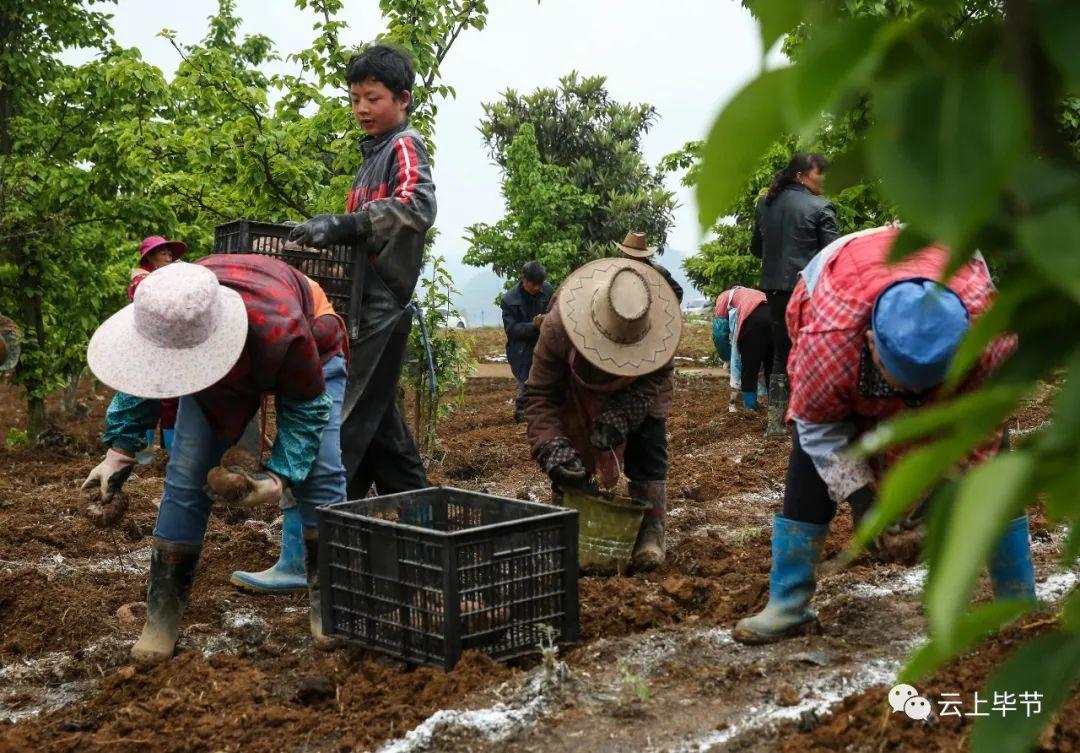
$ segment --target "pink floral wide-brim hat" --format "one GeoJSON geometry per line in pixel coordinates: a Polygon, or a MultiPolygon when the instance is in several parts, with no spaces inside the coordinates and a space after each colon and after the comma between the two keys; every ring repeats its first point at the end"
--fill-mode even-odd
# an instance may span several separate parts
{"type": "Polygon", "coordinates": [[[87,354],[88,363],[95,376],[110,387],[137,397],[156,399],[176,397],[196,393],[214,384],[225,376],[240,357],[248,332],[247,310],[240,294],[219,284],[214,272],[195,264],[176,262],[150,273],[136,290],[133,302],[100,325],[91,339],[87,354]]]}

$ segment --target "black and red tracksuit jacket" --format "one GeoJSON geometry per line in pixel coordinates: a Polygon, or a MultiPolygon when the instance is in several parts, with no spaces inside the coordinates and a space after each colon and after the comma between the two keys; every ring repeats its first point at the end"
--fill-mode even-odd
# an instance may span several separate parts
{"type": "Polygon", "coordinates": [[[367,242],[367,251],[372,258],[375,270],[403,306],[411,299],[422,268],[424,242],[427,230],[433,225],[437,211],[435,193],[426,147],[420,134],[406,123],[380,137],[362,139],[360,146],[364,159],[346,201],[346,210],[350,212],[365,211],[370,218],[372,233],[367,242]]]}

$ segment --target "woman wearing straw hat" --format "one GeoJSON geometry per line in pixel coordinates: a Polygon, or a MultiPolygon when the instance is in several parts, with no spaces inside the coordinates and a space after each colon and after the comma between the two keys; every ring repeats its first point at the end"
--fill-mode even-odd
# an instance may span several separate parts
{"type": "Polygon", "coordinates": [[[630,564],[637,570],[653,569],[663,563],[666,508],[667,451],[665,422],[671,410],[673,379],[672,361],[681,333],[681,315],[675,294],[656,270],[629,259],[601,259],[587,264],[571,273],[559,288],[544,319],[525,390],[525,418],[533,455],[551,479],[556,498],[564,488],[612,487],[619,481],[621,467],[630,481],[630,496],[652,504],[640,530],[630,564]]]}
{"type": "Polygon", "coordinates": [[[277,435],[269,459],[257,473],[234,467],[215,470],[215,477],[242,490],[232,504],[251,506],[275,504],[288,488],[300,505],[311,607],[311,630],[317,641],[322,641],[317,576],[316,506],[345,500],[345,475],[340,452],[340,408],[345,383],[344,326],[317,285],[286,263],[260,255],[209,256],[195,264],[175,263],[151,273],[140,284],[133,302],[97,328],[88,348],[88,364],[99,380],[118,390],[107,413],[104,443],[110,447],[104,460],[92,471],[82,487],[108,504],[130,474],[146,427],[156,419],[159,399],[181,395],[172,452],[154,534],[145,626],[131,653],[135,659],[162,660],[172,656],[202,545],[212,501],[206,487],[208,473],[220,462],[225,449],[237,442],[266,392],[276,395],[277,435]]]}
{"type": "Polygon", "coordinates": [[[671,287],[676,297],[677,301],[681,304],[684,292],[682,288],[676,281],[668,269],[656,260],[656,255],[664,253],[661,247],[647,245],[646,233],[638,231],[630,231],[625,237],[622,243],[612,242],[622,257],[636,260],[646,264],[657,271],[671,287]]]}

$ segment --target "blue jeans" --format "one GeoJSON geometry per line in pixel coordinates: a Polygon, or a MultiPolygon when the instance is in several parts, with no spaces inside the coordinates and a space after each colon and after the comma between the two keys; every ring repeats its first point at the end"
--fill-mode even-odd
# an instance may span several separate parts
{"type": "MultiPolygon", "coordinates": [[[[169,542],[200,545],[204,537],[212,503],[203,490],[208,472],[218,463],[226,447],[210,427],[198,403],[193,396],[184,396],[180,400],[172,451],[167,468],[164,491],[153,536],[169,542]]],[[[316,507],[346,500],[346,478],[340,448],[341,409],[346,379],[346,368],[343,356],[336,356],[322,366],[326,388],[333,400],[329,422],[323,432],[317,457],[306,479],[291,489],[299,507],[303,526],[317,526],[316,507]]]]}

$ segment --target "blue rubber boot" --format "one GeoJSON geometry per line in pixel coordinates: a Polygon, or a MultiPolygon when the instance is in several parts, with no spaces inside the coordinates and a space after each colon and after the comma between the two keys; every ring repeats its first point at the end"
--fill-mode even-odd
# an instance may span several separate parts
{"type": "Polygon", "coordinates": [[[304,569],[304,553],[300,515],[298,506],[292,506],[283,511],[283,523],[280,556],[275,566],[260,572],[251,572],[237,571],[232,573],[230,582],[245,589],[261,592],[277,593],[282,592],[301,592],[307,590],[307,580],[304,569]]]}
{"type": "Polygon", "coordinates": [[[756,615],[739,620],[731,636],[739,642],[753,645],[772,642],[816,629],[818,625],[817,616],[810,604],[815,588],[814,570],[819,559],[829,528],[828,524],[816,524],[794,521],[777,515],[774,519],[769,601],[764,609],[756,615]]]}
{"type": "Polygon", "coordinates": [[[157,434],[156,429],[152,429],[145,432],[145,438],[146,444],[148,448],[153,448],[157,439],[157,434]]]}
{"type": "Polygon", "coordinates": [[[171,454],[171,448],[173,441],[175,429],[162,429],[162,441],[165,451],[171,454]]]}
{"type": "Polygon", "coordinates": [[[1035,600],[1035,581],[1028,527],[1028,518],[1026,514],[1010,521],[992,553],[989,564],[989,571],[996,599],[1016,599],[1035,600]]]}
{"type": "Polygon", "coordinates": [[[758,407],[758,394],[755,392],[742,392],[742,399],[744,408],[748,410],[756,410],[758,407]]]}

